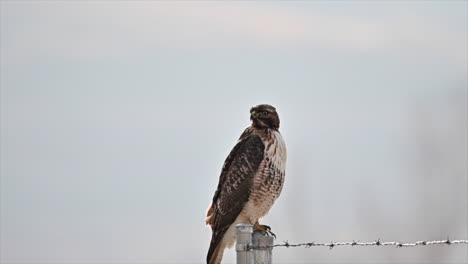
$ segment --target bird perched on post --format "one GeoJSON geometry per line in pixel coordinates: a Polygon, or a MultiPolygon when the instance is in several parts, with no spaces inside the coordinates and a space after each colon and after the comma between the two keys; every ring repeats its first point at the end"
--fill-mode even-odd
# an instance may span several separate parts
{"type": "Polygon", "coordinates": [[[247,127],[226,159],[220,175],[218,186],[207,212],[206,223],[212,230],[212,237],[207,257],[207,264],[219,264],[222,260],[224,249],[233,245],[236,238],[235,225],[242,222],[254,224],[254,230],[259,230],[263,232],[270,232],[270,227],[259,224],[259,220],[266,215],[281,192],[284,183],[286,159],[286,149],[285,144],[279,131],[280,121],[275,108],[270,105],[262,104],[250,108],[251,126],[247,127]]]}

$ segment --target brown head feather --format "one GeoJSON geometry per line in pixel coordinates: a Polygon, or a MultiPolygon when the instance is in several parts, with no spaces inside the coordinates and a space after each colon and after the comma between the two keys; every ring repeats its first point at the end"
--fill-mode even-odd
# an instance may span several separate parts
{"type": "Polygon", "coordinates": [[[259,129],[269,128],[271,129],[278,130],[280,125],[280,122],[278,114],[276,111],[276,108],[270,105],[266,104],[261,104],[253,107],[250,110],[251,115],[250,118],[252,121],[252,126],[259,129]]]}

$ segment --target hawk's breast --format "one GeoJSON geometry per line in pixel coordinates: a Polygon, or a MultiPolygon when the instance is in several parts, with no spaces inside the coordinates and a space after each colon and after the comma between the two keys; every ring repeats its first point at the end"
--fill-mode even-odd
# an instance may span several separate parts
{"type": "Polygon", "coordinates": [[[267,214],[274,202],[280,195],[284,183],[286,160],[286,146],[280,133],[275,130],[270,130],[265,133],[260,135],[265,146],[264,158],[253,180],[252,192],[248,202],[243,211],[244,215],[250,218],[253,223],[267,214]]]}

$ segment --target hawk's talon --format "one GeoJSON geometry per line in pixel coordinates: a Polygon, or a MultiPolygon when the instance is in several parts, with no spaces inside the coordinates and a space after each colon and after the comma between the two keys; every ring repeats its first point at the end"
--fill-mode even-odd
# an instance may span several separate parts
{"type": "Polygon", "coordinates": [[[274,237],[274,239],[276,239],[276,235],[271,231],[271,227],[267,225],[260,225],[258,222],[254,224],[253,229],[254,231],[258,231],[264,235],[268,234],[274,237]]]}
{"type": "Polygon", "coordinates": [[[268,231],[269,234],[274,237],[275,240],[276,238],[276,237],[275,233],[274,233],[270,231],[268,231]]]}

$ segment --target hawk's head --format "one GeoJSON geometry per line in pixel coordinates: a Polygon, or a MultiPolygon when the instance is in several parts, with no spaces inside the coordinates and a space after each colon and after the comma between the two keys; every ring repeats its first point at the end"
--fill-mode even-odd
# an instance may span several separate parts
{"type": "Polygon", "coordinates": [[[250,118],[252,121],[252,125],[253,127],[262,129],[263,128],[268,128],[277,130],[279,128],[280,122],[279,117],[277,113],[275,108],[273,106],[266,104],[261,104],[251,108],[250,113],[250,118]]]}

